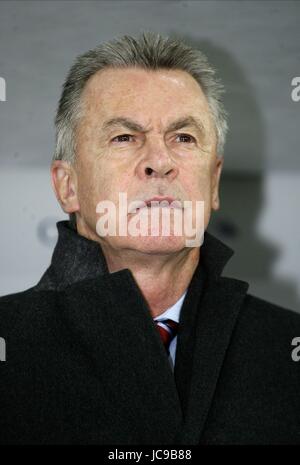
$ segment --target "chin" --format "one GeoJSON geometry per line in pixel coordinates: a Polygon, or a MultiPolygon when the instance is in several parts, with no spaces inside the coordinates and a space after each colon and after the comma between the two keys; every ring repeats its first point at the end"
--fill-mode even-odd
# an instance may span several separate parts
{"type": "Polygon", "coordinates": [[[174,253],[178,252],[182,250],[186,247],[185,238],[177,236],[159,236],[155,237],[151,236],[142,236],[140,237],[135,237],[127,238],[126,248],[133,249],[142,253],[151,254],[163,254],[174,253]]]}

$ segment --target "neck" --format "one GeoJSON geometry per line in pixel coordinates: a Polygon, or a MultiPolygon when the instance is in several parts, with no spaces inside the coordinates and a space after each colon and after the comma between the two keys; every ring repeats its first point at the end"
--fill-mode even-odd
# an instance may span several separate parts
{"type": "Polygon", "coordinates": [[[114,253],[104,245],[102,249],[110,272],[114,272],[126,268],[130,270],[150,309],[151,314],[153,318],[157,317],[170,307],[176,303],[186,290],[189,285],[199,261],[199,248],[187,248],[177,253],[171,254],[152,255],[130,250],[123,250],[118,254],[114,253]]]}

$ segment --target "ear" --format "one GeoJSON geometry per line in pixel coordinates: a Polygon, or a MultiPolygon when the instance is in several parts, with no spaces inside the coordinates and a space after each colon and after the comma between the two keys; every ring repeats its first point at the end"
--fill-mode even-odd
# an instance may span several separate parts
{"type": "Polygon", "coordinates": [[[69,214],[74,212],[79,211],[80,207],[77,195],[77,178],[75,170],[69,162],[62,160],[54,160],[51,166],[51,180],[53,189],[55,193],[56,197],[65,213],[69,214]]]}
{"type": "Polygon", "coordinates": [[[213,171],[212,176],[212,209],[214,210],[218,210],[220,206],[219,191],[219,187],[221,174],[224,160],[225,159],[221,156],[216,156],[214,163],[213,171]]]}

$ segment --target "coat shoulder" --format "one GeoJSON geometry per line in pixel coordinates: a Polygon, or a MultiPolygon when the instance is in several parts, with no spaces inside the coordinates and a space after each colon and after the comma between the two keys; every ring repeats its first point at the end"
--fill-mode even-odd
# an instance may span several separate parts
{"type": "Polygon", "coordinates": [[[285,307],[280,306],[276,304],[255,296],[251,294],[247,294],[245,298],[243,309],[244,316],[254,323],[256,322],[261,325],[266,325],[283,329],[292,327],[300,331],[300,313],[285,307]]]}
{"type": "Polygon", "coordinates": [[[0,323],[1,333],[10,333],[15,329],[20,329],[24,325],[28,328],[30,328],[34,322],[45,318],[48,314],[52,307],[53,310],[53,303],[55,299],[55,292],[51,291],[37,291],[35,286],[23,291],[6,295],[0,297],[0,323]]]}
{"type": "Polygon", "coordinates": [[[287,308],[282,307],[276,304],[254,296],[248,293],[245,297],[241,310],[239,314],[234,334],[234,342],[238,344],[239,349],[235,349],[240,353],[242,353],[259,361],[261,366],[265,364],[267,370],[276,359],[276,366],[292,367],[291,360],[291,354],[296,341],[300,336],[300,314],[287,308]]]}

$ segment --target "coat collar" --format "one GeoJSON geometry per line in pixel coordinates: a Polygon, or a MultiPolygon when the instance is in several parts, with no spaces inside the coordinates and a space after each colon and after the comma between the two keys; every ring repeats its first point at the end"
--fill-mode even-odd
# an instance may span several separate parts
{"type": "MultiPolygon", "coordinates": [[[[104,255],[98,242],[86,238],[78,234],[69,221],[57,221],[58,239],[52,257],[51,264],[42,277],[36,287],[36,290],[61,290],[72,284],[88,279],[92,279],[98,276],[109,273],[104,255]]],[[[211,281],[219,278],[226,264],[233,254],[233,250],[209,233],[205,232],[204,239],[201,249],[201,265],[206,271],[207,278],[211,281]]]]}
{"type": "Polygon", "coordinates": [[[58,232],[58,239],[53,253],[50,267],[46,271],[37,285],[35,290],[61,290],[73,284],[87,279],[91,279],[108,272],[107,264],[100,245],[96,241],[90,240],[78,234],[69,221],[60,221],[56,224],[58,232]]]}

